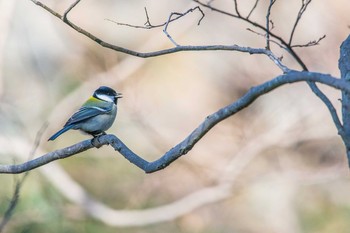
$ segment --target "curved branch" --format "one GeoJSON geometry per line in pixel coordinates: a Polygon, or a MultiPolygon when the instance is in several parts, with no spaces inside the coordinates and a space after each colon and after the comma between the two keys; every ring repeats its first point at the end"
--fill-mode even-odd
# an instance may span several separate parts
{"type": "Polygon", "coordinates": [[[109,144],[110,145],[132,163],[147,173],[155,172],[165,168],[178,158],[190,151],[197,142],[212,128],[218,123],[233,115],[253,103],[257,98],[283,85],[303,81],[314,82],[318,82],[350,93],[350,86],[346,81],[332,77],[332,76],[319,73],[292,71],[277,77],[258,86],[251,88],[248,92],[235,102],[227,106],[208,116],[188,137],[171,149],[158,159],[152,162],[148,162],[129,149],[120,139],[113,135],[101,135],[98,140],[94,140],[94,146],[91,140],[86,140],[66,148],[54,151],[46,154],[36,159],[17,165],[0,165],[0,173],[21,173],[38,167],[58,159],[65,158],[92,148],[95,146],[98,147],[109,144]]]}

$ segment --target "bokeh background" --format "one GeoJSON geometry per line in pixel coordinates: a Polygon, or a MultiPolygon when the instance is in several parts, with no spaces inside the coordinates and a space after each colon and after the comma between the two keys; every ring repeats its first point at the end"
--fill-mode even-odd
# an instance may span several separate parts
{"type": "MultiPolygon", "coordinates": [[[[61,161],[57,161],[30,172],[21,189],[20,200],[4,232],[156,232],[232,232],[243,233],[347,232],[350,227],[350,180],[344,148],[326,107],[310,90],[304,82],[282,87],[258,99],[251,106],[216,126],[187,154],[162,171],[151,174],[145,174],[109,147],[91,150],[61,161]]],[[[185,52],[145,59],[130,56],[105,49],[73,30],[56,18],[30,1],[0,0],[0,164],[20,163],[27,160],[35,144],[36,136],[40,135],[40,144],[33,156],[37,157],[48,152],[68,146],[87,138],[76,131],[69,132],[52,143],[46,139],[61,127],[67,119],[99,85],[108,85],[123,93],[116,123],[108,132],[118,136],[135,152],[149,161],[156,159],[182,140],[210,114],[238,99],[251,87],[273,78],[282,72],[267,57],[236,52],[185,52]]],[[[105,41],[137,51],[150,52],[174,46],[159,28],[148,30],[119,26],[110,20],[142,26],[146,20],[144,10],[146,6],[152,24],[164,23],[172,12],[184,12],[197,5],[189,0],[171,1],[107,1],[86,1],[81,2],[69,15],[70,20],[105,41]]],[[[295,43],[303,44],[327,35],[318,46],[297,49],[298,53],[310,70],[340,76],[337,66],[340,44],[349,34],[349,0],[338,0],[331,3],[313,0],[296,30],[295,43]]],[[[183,45],[230,44],[255,47],[265,47],[264,38],[247,30],[252,25],[202,8],[206,16],[197,27],[200,14],[197,10],[169,26],[169,31],[176,42],[183,45]]],[[[277,1],[272,10],[273,32],[288,39],[302,1],[289,1],[277,1]]],[[[22,175],[0,175],[0,213],[2,217],[10,202],[16,182],[22,175]]],[[[268,1],[261,1],[251,18],[264,24],[268,1]]],[[[273,50],[289,68],[301,69],[284,51],[273,45],[273,50]]],[[[336,90],[321,86],[339,111],[341,94],[336,90]]],[[[44,1],[61,14],[73,1],[44,1]]],[[[234,7],[233,1],[212,1],[213,6],[232,12],[234,7]]],[[[246,15],[255,1],[238,1],[241,13],[246,15]]]]}

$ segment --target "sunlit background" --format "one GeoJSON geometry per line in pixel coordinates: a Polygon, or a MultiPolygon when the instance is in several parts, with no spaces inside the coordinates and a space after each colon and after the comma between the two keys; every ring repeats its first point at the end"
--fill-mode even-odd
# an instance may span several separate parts
{"type": "MultiPolygon", "coordinates": [[[[4,232],[14,233],[21,232],[126,232],[153,233],[176,232],[299,233],[350,232],[350,180],[344,148],[326,107],[303,82],[282,87],[260,98],[246,109],[217,125],[187,154],[163,170],[152,174],[146,174],[129,162],[108,146],[91,150],[60,161],[56,161],[31,172],[23,184],[20,194],[20,200],[4,232]]],[[[61,128],[70,115],[101,85],[107,85],[123,93],[116,122],[108,132],[117,135],[133,152],[150,161],[155,160],[182,140],[204,120],[206,116],[235,101],[251,88],[282,73],[267,56],[225,51],[197,52],[183,52],[152,58],[142,59],[103,48],[77,32],[29,0],[0,0],[0,164],[24,163],[31,155],[38,134],[41,143],[32,156],[36,157],[73,144],[90,137],[73,130],[52,142],[47,142],[47,138],[61,128]]],[[[172,1],[121,1],[83,1],[68,16],[71,21],[93,34],[110,43],[140,52],[150,52],[174,46],[163,32],[163,28],[145,29],[118,26],[116,22],[143,26],[146,21],[145,6],[151,23],[155,25],[166,22],[171,12],[184,12],[197,5],[190,0],[172,1]]],[[[295,49],[309,69],[339,77],[338,63],[340,43],[349,35],[349,17],[350,1],[338,0],[331,3],[316,0],[310,4],[295,33],[294,43],[305,44],[326,35],[318,46],[295,49]]],[[[201,14],[197,10],[170,24],[168,30],[174,40],[181,45],[233,44],[265,48],[265,38],[246,29],[262,33],[258,29],[237,19],[202,8],[206,16],[197,27],[201,14]]],[[[276,1],[272,9],[273,32],[288,40],[302,1],[276,1]]],[[[10,203],[16,182],[22,175],[0,175],[0,216],[3,216],[10,203]]],[[[291,69],[301,69],[287,53],[273,43],[272,50],[291,69]]],[[[268,1],[261,1],[250,18],[264,25],[268,1]]],[[[336,90],[321,86],[340,113],[340,93],[336,90]]],[[[43,2],[61,14],[73,1],[52,1],[43,2]]],[[[213,0],[212,6],[234,13],[234,1],[213,0]]],[[[255,1],[241,1],[237,3],[242,14],[248,14],[255,1]]]]}

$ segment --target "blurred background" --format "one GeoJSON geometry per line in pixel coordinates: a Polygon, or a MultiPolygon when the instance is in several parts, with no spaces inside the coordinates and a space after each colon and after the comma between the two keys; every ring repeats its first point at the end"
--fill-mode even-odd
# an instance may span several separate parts
{"type": "MultiPolygon", "coordinates": [[[[350,182],[345,151],[328,111],[321,101],[313,94],[304,82],[282,87],[258,99],[248,108],[217,125],[187,154],[163,170],[152,174],[145,174],[109,147],[93,149],[63,160],[54,162],[30,172],[21,189],[20,200],[4,232],[185,232],[289,233],[300,232],[347,232],[350,227],[350,182]]],[[[204,120],[206,116],[235,101],[253,87],[282,73],[266,56],[224,51],[196,52],[185,52],[145,59],[130,56],[103,48],[75,31],[31,1],[0,0],[0,164],[10,164],[24,162],[29,158],[38,133],[41,141],[33,157],[68,146],[89,137],[73,130],[52,142],[47,142],[47,138],[62,127],[67,119],[98,86],[107,85],[123,93],[116,122],[108,132],[117,135],[133,151],[149,161],[155,160],[182,140],[204,120]]],[[[148,30],[119,26],[111,21],[140,25],[146,23],[145,8],[153,25],[166,22],[171,12],[184,12],[197,5],[189,0],[173,1],[106,1],[83,1],[68,15],[71,21],[104,40],[113,44],[141,52],[150,52],[174,46],[159,28],[148,30]]],[[[350,1],[339,0],[331,3],[312,1],[295,32],[294,44],[303,44],[326,35],[319,45],[296,50],[310,71],[327,73],[339,77],[338,63],[340,43],[349,35],[350,18],[348,12],[350,1]]],[[[169,25],[168,31],[176,42],[181,45],[232,44],[264,48],[264,38],[245,29],[259,30],[239,20],[202,8],[205,14],[200,26],[196,26],[202,14],[196,11],[169,25]]],[[[288,40],[302,1],[277,1],[272,10],[273,32],[288,40]]],[[[22,175],[0,175],[0,216],[3,216],[10,203],[16,182],[22,175]]],[[[290,69],[301,69],[286,52],[273,44],[273,50],[290,69]]],[[[250,18],[265,25],[267,1],[261,1],[250,18]]],[[[324,86],[320,86],[340,112],[339,91],[324,86]]],[[[73,1],[44,1],[61,15],[73,1]]],[[[234,13],[234,1],[211,1],[212,6],[234,13]]],[[[247,15],[255,1],[238,1],[241,13],[247,15]]]]}

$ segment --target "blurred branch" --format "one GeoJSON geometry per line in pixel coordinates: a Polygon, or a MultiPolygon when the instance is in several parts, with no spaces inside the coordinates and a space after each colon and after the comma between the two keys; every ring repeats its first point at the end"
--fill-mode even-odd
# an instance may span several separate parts
{"type": "MultiPolygon", "coordinates": [[[[29,170],[25,172],[25,173],[20,179],[16,180],[14,191],[9,205],[5,212],[4,216],[1,222],[0,223],[0,233],[2,232],[7,224],[10,220],[19,201],[20,193],[22,187],[29,173],[29,170]]],[[[41,138],[44,132],[48,125],[46,121],[39,130],[36,135],[36,136],[33,147],[29,154],[28,160],[32,159],[36,151],[39,146],[41,138]]]]}
{"type": "MultiPolygon", "coordinates": [[[[278,145],[284,147],[288,147],[306,139],[314,138],[315,137],[306,133],[300,134],[294,130],[298,128],[302,131],[300,121],[292,121],[287,124],[277,124],[272,127],[261,135],[253,134],[253,138],[248,140],[248,143],[239,148],[239,149],[218,176],[217,184],[209,187],[202,188],[187,195],[173,202],[159,206],[136,210],[122,210],[114,209],[95,199],[86,190],[73,180],[69,176],[58,164],[50,164],[39,169],[49,181],[70,201],[83,209],[90,216],[110,226],[143,226],[160,222],[173,220],[186,214],[197,208],[229,198],[232,194],[234,186],[239,182],[239,176],[251,162],[255,158],[265,150],[274,145],[278,145]],[[285,134],[286,131],[291,132],[291,134],[285,134]]],[[[310,174],[294,176],[289,175],[283,182],[290,182],[290,179],[300,179],[300,182],[305,182],[305,178],[309,182],[318,181],[324,177],[323,170],[321,178],[319,174],[313,174],[310,180],[310,174]]],[[[28,148],[28,146],[23,146],[23,139],[15,140],[11,137],[11,141],[18,147],[23,147],[28,148]]],[[[0,140],[0,146],[4,149],[13,149],[6,140],[0,140]]],[[[327,178],[339,174],[339,168],[331,174],[326,174],[327,178]]],[[[309,115],[309,112],[303,112],[302,115],[309,115]]],[[[18,155],[22,156],[21,152],[17,150],[18,155]]],[[[317,137],[321,136],[317,133],[317,137]]]]}
{"type": "Polygon", "coordinates": [[[1,99],[4,92],[4,80],[3,82],[4,76],[3,78],[4,73],[3,68],[4,70],[4,52],[7,41],[12,28],[11,27],[12,19],[16,3],[15,1],[0,1],[0,7],[1,11],[0,18],[0,32],[1,30],[0,37],[0,99],[1,99]]]}
{"type": "Polygon", "coordinates": [[[4,229],[7,224],[10,220],[17,205],[19,200],[19,196],[20,190],[26,177],[28,173],[26,172],[21,179],[17,180],[16,181],[14,191],[12,195],[12,197],[3,217],[0,223],[0,233],[3,232],[4,229]]]}
{"type": "Polygon", "coordinates": [[[332,76],[319,73],[307,72],[290,71],[260,85],[253,87],[243,96],[235,102],[227,106],[208,116],[187,138],[167,152],[162,157],[155,161],[149,162],[134,153],[119,139],[113,135],[104,135],[99,137],[98,140],[94,140],[94,146],[91,140],[86,140],[66,148],[50,152],[40,157],[18,165],[0,165],[0,173],[8,173],[10,174],[21,173],[38,167],[58,159],[63,159],[92,148],[95,146],[99,148],[100,146],[109,144],[110,145],[132,163],[147,173],[151,173],[163,169],[180,157],[190,151],[197,142],[212,128],[217,124],[222,121],[247,107],[258,98],[263,95],[283,85],[302,81],[319,82],[335,88],[343,90],[350,94],[350,86],[346,81],[334,78],[332,76]]]}

